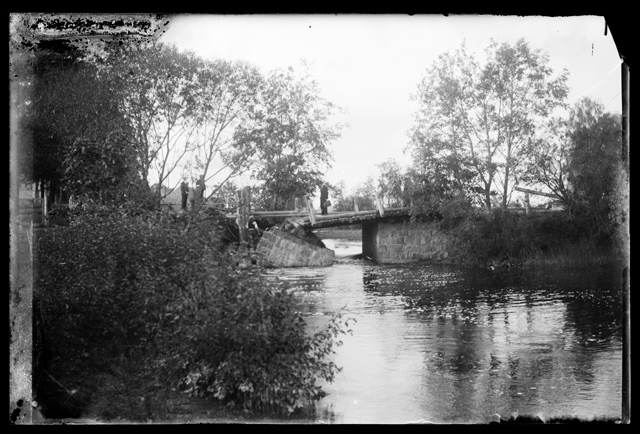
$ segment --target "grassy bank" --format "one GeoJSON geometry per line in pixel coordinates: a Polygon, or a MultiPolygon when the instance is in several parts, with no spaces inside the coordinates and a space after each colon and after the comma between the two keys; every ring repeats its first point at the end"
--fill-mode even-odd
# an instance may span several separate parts
{"type": "Polygon", "coordinates": [[[609,233],[605,231],[595,233],[581,221],[563,212],[553,213],[533,213],[529,215],[509,213],[497,208],[489,213],[463,209],[451,216],[445,216],[440,222],[441,229],[445,231],[456,244],[457,256],[462,263],[497,266],[504,265],[555,266],[560,267],[581,268],[613,264],[621,255],[615,253],[609,233]]]}
{"type": "Polygon", "coordinates": [[[621,260],[619,253],[613,247],[606,247],[598,246],[593,240],[587,239],[582,239],[577,241],[551,247],[545,250],[539,250],[532,253],[524,259],[523,265],[527,266],[536,267],[586,268],[608,266],[614,265],[621,260]]]}

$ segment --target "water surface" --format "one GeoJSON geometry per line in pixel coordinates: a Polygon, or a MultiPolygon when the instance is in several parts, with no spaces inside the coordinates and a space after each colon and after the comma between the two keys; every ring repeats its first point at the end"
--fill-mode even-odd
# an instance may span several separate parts
{"type": "Polygon", "coordinates": [[[618,417],[621,409],[621,303],[619,274],[611,270],[572,271],[552,269],[534,271],[469,269],[460,267],[413,265],[398,266],[380,265],[345,257],[360,252],[360,243],[328,239],[325,244],[336,251],[337,260],[331,267],[267,270],[266,275],[273,284],[284,285],[297,294],[301,310],[306,314],[310,331],[326,322],[333,311],[357,320],[352,326],[353,334],[342,337],[343,345],[336,348],[335,363],[343,368],[333,383],[323,385],[329,395],[317,404],[318,420],[334,423],[404,423],[421,419],[438,423],[466,423],[487,422],[495,412],[506,418],[513,413],[547,416],[618,417]]]}

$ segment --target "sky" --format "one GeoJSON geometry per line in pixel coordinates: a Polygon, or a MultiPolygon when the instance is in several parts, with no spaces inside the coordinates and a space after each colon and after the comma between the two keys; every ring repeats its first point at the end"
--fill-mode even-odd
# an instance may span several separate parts
{"type": "Polygon", "coordinates": [[[303,58],[309,63],[311,75],[318,82],[323,98],[343,108],[343,113],[334,120],[349,123],[339,139],[330,144],[334,160],[332,169],[326,174],[326,179],[334,185],[343,180],[349,191],[364,182],[368,176],[377,177],[376,165],[393,158],[404,166],[410,164],[410,154],[404,152],[409,140],[407,133],[413,123],[417,105],[410,100],[426,70],[441,53],[459,48],[463,42],[478,60],[492,40],[513,43],[522,37],[535,49],[541,49],[549,55],[549,64],[556,74],[566,68],[569,72],[569,103],[573,105],[580,97],[587,96],[602,102],[610,112],[621,113],[621,84],[620,57],[609,29],[605,32],[604,17],[588,16],[564,17],[453,16],[421,15],[357,15],[178,15],[173,17],[161,41],[174,44],[181,50],[190,50],[207,59],[218,58],[249,61],[266,73],[272,69],[298,66],[303,58]]]}

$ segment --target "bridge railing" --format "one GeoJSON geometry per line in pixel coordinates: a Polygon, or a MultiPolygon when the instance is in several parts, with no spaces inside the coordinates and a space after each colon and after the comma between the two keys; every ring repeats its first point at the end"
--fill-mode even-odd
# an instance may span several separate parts
{"type": "MultiPolygon", "coordinates": [[[[329,215],[318,215],[309,196],[294,198],[294,210],[276,211],[255,211],[251,209],[251,187],[246,187],[237,191],[237,206],[235,214],[227,214],[227,217],[235,219],[240,233],[240,241],[249,241],[249,223],[252,217],[258,217],[267,218],[271,217],[280,218],[295,217],[304,219],[308,218],[310,223],[314,225],[319,221],[324,221],[333,219],[353,217],[360,217],[375,214],[384,217],[385,213],[385,209],[380,194],[376,195],[375,202],[376,209],[372,210],[360,211],[356,197],[354,200],[354,211],[350,212],[340,212],[329,215]]],[[[407,208],[390,208],[389,211],[397,211],[404,210],[407,208]]]]}

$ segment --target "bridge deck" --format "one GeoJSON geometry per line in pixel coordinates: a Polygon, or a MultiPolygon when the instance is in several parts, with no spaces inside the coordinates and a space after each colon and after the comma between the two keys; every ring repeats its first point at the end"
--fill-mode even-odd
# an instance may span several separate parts
{"type": "MultiPolygon", "coordinates": [[[[371,210],[355,212],[343,212],[333,213],[326,215],[314,214],[315,223],[312,223],[311,218],[308,211],[254,211],[249,215],[257,219],[264,218],[278,218],[287,219],[296,225],[313,228],[323,228],[356,224],[368,221],[377,220],[379,221],[391,218],[401,218],[410,216],[410,207],[392,208],[382,210],[384,215],[380,215],[379,210],[371,210]]],[[[552,209],[531,209],[534,213],[557,212],[560,210],[552,209]]],[[[525,213],[525,208],[508,208],[508,212],[525,213]]],[[[230,219],[236,219],[238,215],[234,213],[225,215],[230,219]]]]}
{"type": "MultiPolygon", "coordinates": [[[[284,211],[256,211],[249,214],[255,218],[285,218],[295,224],[301,226],[317,228],[322,228],[355,224],[373,220],[381,220],[396,217],[408,217],[410,208],[394,208],[384,209],[382,217],[378,210],[373,210],[354,212],[342,212],[325,215],[318,214],[314,215],[315,223],[312,222],[308,212],[284,211]]],[[[227,218],[236,218],[238,214],[228,214],[227,218]]]]}

